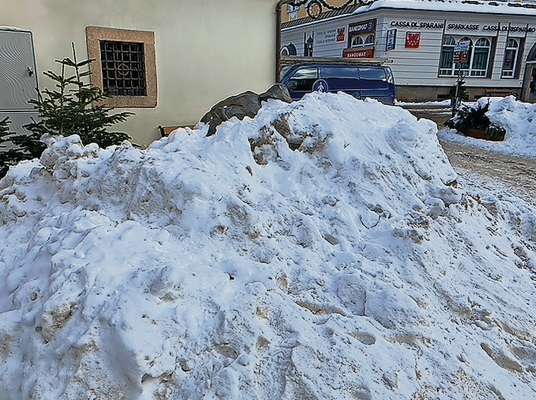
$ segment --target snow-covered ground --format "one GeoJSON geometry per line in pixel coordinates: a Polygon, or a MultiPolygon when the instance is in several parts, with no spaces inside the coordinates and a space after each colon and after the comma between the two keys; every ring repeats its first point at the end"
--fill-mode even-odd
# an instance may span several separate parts
{"type": "Polygon", "coordinates": [[[267,102],[255,119],[228,121],[211,137],[205,137],[206,128],[180,131],[143,151],[126,145],[102,150],[94,146],[82,147],[76,137],[53,141],[39,161],[27,162],[11,170],[0,187],[0,400],[130,399],[335,399],[339,400],[404,399],[532,399],[536,394],[536,237],[536,212],[520,200],[459,182],[437,140],[435,123],[414,118],[408,111],[346,96],[314,93],[295,103],[267,102]]]}
{"type": "Polygon", "coordinates": [[[498,153],[524,157],[536,158],[536,104],[522,103],[511,96],[503,98],[484,98],[477,100],[481,106],[490,103],[490,108],[487,115],[491,122],[503,127],[507,130],[505,140],[501,142],[488,141],[464,136],[453,130],[444,130],[439,133],[441,139],[448,141],[481,148],[498,153]]]}

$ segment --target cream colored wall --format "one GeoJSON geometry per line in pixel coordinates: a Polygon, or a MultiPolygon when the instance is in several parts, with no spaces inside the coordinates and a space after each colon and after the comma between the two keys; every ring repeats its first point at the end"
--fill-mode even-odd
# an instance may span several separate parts
{"type": "MultiPolygon", "coordinates": [[[[157,126],[187,125],[196,123],[213,104],[226,97],[247,90],[264,91],[274,82],[275,68],[275,7],[278,0],[2,0],[0,25],[8,25],[31,30],[34,36],[34,42],[39,73],[54,67],[52,60],[69,56],[71,40],[75,42],[81,58],[86,55],[85,26],[95,26],[154,31],[156,36],[156,58],[159,90],[158,107],[153,109],[132,109],[137,114],[122,128],[132,135],[139,144],[146,145],[158,137],[157,126]]],[[[45,86],[47,81],[40,76],[40,85],[45,86]]]]}

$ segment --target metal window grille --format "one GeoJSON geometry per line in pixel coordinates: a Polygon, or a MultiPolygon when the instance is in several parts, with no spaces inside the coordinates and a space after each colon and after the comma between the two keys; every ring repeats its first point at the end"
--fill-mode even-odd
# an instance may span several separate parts
{"type": "Polygon", "coordinates": [[[100,41],[103,82],[103,90],[106,95],[113,96],[147,96],[145,65],[144,43],[132,43],[112,41],[100,41]]]}

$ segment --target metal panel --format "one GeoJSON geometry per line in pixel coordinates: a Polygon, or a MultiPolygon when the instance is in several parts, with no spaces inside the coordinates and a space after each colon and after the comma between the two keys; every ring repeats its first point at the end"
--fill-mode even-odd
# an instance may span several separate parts
{"type": "Polygon", "coordinates": [[[2,120],[8,116],[10,121],[9,128],[11,132],[22,133],[29,133],[23,126],[28,124],[32,122],[32,120],[38,121],[39,119],[38,113],[31,111],[18,112],[0,111],[0,120],[2,120]]]}
{"type": "Polygon", "coordinates": [[[28,100],[36,97],[37,79],[37,75],[35,69],[35,62],[31,32],[8,30],[0,30],[0,111],[32,110],[32,106],[28,104],[28,100]]]}

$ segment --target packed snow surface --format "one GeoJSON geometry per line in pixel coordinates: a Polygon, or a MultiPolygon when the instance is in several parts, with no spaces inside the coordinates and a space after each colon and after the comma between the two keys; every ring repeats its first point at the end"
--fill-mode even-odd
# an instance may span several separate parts
{"type": "Polygon", "coordinates": [[[505,140],[501,142],[489,141],[467,137],[452,130],[440,132],[440,137],[445,140],[482,148],[494,152],[524,157],[536,158],[536,104],[531,104],[518,101],[512,96],[502,98],[482,98],[478,100],[477,105],[482,107],[489,103],[489,110],[486,114],[491,122],[506,129],[506,133],[505,140]]]}
{"type": "Polygon", "coordinates": [[[255,119],[225,122],[214,137],[206,137],[206,127],[180,131],[142,151],[127,144],[103,150],[91,145],[83,148],[77,137],[50,141],[41,159],[14,167],[0,184],[0,394],[1,400],[130,399],[335,399],[339,400],[428,399],[516,400],[536,397],[536,263],[535,212],[518,199],[462,187],[438,143],[436,126],[397,107],[389,107],[372,100],[361,101],[344,94],[312,94],[293,104],[268,101],[255,119]]]}

